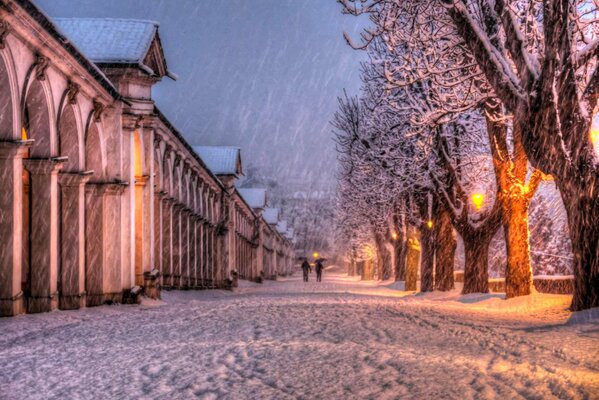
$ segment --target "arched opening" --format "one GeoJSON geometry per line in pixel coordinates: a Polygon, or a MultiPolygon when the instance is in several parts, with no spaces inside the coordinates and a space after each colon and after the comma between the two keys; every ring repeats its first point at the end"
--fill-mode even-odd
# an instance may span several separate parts
{"type": "MultiPolygon", "coordinates": [[[[0,299],[0,316],[9,316],[18,314],[23,312],[23,299],[20,295],[22,282],[21,261],[22,254],[21,241],[22,230],[21,205],[24,201],[21,197],[22,185],[21,179],[22,163],[20,159],[24,152],[22,148],[14,146],[1,146],[0,151],[0,187],[4,193],[0,198],[0,234],[2,250],[0,254],[0,299]]],[[[14,80],[8,65],[8,58],[5,62],[4,56],[8,54],[8,48],[4,51],[0,50],[0,141],[11,141],[18,137],[18,129],[15,125],[18,117],[18,101],[15,88],[14,80]]]]}
{"type": "Polygon", "coordinates": [[[57,175],[60,165],[52,159],[52,128],[49,107],[45,90],[39,80],[33,80],[26,95],[22,111],[22,138],[35,140],[28,154],[29,160],[24,160],[25,168],[23,172],[23,206],[22,275],[24,291],[27,298],[27,312],[43,312],[57,308],[57,293],[58,241],[58,179],[57,175]]]}
{"type": "Polygon", "coordinates": [[[60,117],[58,127],[58,142],[59,154],[67,159],[63,164],[59,177],[60,189],[59,203],[60,215],[60,234],[58,235],[60,254],[58,269],[58,286],[60,290],[59,307],[63,309],[76,309],[85,306],[85,289],[84,283],[85,263],[85,225],[84,221],[85,205],[85,183],[89,177],[81,173],[82,167],[82,148],[75,106],[69,104],[65,106],[60,117]]]}
{"type": "Polygon", "coordinates": [[[14,136],[14,131],[13,110],[14,112],[13,100],[11,90],[10,79],[7,68],[3,59],[0,55],[0,88],[3,88],[0,91],[0,140],[11,140],[14,136]]]}
{"type": "Polygon", "coordinates": [[[93,181],[100,182],[105,176],[105,165],[103,161],[102,144],[100,132],[96,123],[92,122],[89,126],[85,142],[85,170],[93,170],[93,181]]]}
{"type": "Polygon", "coordinates": [[[63,172],[74,172],[82,170],[80,161],[81,155],[81,147],[79,139],[79,132],[77,126],[77,120],[75,114],[75,108],[70,105],[64,106],[64,108],[60,117],[59,126],[59,155],[68,157],[61,170],[63,172]]]}

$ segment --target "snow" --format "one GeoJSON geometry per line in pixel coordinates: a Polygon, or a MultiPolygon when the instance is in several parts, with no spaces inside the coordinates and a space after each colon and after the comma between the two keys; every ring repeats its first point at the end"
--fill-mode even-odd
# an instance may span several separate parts
{"type": "Polygon", "coordinates": [[[251,208],[256,209],[263,209],[266,205],[266,189],[258,188],[238,188],[237,190],[245,201],[251,208]]]}
{"type": "Polygon", "coordinates": [[[59,311],[0,320],[0,397],[6,399],[77,398],[117,398],[290,399],[313,398],[333,399],[452,398],[466,399],[517,398],[595,398],[599,392],[599,308],[576,314],[566,310],[571,298],[563,295],[536,295],[504,301],[502,294],[475,294],[463,296],[458,292],[417,294],[396,290],[402,285],[392,282],[363,282],[327,267],[322,284],[314,283],[314,273],[305,285],[298,276],[258,284],[242,281],[236,291],[164,291],[162,301],[144,301],[138,306],[105,306],[76,311],[59,311]]]}
{"type": "Polygon", "coordinates": [[[156,34],[159,24],[153,21],[130,19],[102,18],[54,18],[53,20],[60,28],[88,58],[97,63],[137,63],[143,61],[156,34]]]}
{"type": "Polygon", "coordinates": [[[262,214],[265,221],[270,224],[277,224],[279,216],[279,210],[276,208],[268,208],[264,209],[263,214],[262,214]]]}
{"type": "Polygon", "coordinates": [[[200,157],[206,164],[209,169],[216,175],[234,175],[238,176],[242,173],[241,168],[240,148],[227,146],[194,146],[193,148],[200,157]]]}

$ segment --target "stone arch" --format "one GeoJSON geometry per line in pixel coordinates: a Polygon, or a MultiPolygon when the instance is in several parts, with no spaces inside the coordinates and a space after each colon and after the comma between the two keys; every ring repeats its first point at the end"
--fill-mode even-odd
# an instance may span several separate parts
{"type": "Polygon", "coordinates": [[[103,138],[103,131],[100,123],[91,120],[87,128],[87,132],[85,136],[85,170],[94,170],[94,181],[100,181],[106,177],[106,167],[105,144],[103,138]]]}
{"type": "Polygon", "coordinates": [[[155,192],[160,192],[164,190],[163,173],[162,167],[163,163],[163,159],[159,141],[155,139],[154,146],[154,157],[153,161],[154,179],[155,192]]]}
{"type": "Polygon", "coordinates": [[[81,119],[78,106],[72,104],[66,104],[63,108],[59,116],[58,123],[58,139],[59,147],[58,151],[61,156],[67,156],[68,160],[63,165],[62,171],[71,172],[80,171],[84,169],[84,149],[81,131],[79,128],[81,119]]]}
{"type": "Polygon", "coordinates": [[[172,194],[175,199],[181,201],[181,158],[177,155],[173,155],[172,181],[172,188],[173,192],[172,194]]]}
{"type": "Polygon", "coordinates": [[[46,81],[34,78],[30,83],[23,102],[22,118],[23,132],[22,137],[35,140],[30,152],[30,157],[35,158],[49,158],[56,154],[55,150],[56,146],[52,100],[50,88],[46,81]]]}
{"type": "Polygon", "coordinates": [[[0,91],[0,140],[12,140],[21,138],[20,132],[21,128],[20,124],[19,101],[18,86],[11,54],[8,47],[4,49],[0,49],[0,88],[3,88],[0,91]]]}
{"type": "Polygon", "coordinates": [[[170,196],[174,197],[174,193],[172,184],[173,182],[173,153],[167,149],[164,154],[163,161],[162,172],[163,170],[164,184],[163,188],[170,196]]]}

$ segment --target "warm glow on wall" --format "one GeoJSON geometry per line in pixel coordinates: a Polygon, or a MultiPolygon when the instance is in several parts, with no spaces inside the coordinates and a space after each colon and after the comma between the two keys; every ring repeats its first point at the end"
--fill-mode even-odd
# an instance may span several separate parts
{"type": "Polygon", "coordinates": [[[596,120],[598,119],[594,119],[593,122],[590,133],[590,139],[593,145],[596,154],[599,156],[599,121],[596,120]]]}
{"type": "Polygon", "coordinates": [[[430,229],[432,229],[433,225],[433,221],[432,220],[428,220],[427,223],[427,227],[430,229]]]}
{"type": "Polygon", "coordinates": [[[480,193],[476,193],[472,195],[472,201],[476,209],[476,210],[480,210],[482,208],[484,201],[484,194],[480,193]]]}

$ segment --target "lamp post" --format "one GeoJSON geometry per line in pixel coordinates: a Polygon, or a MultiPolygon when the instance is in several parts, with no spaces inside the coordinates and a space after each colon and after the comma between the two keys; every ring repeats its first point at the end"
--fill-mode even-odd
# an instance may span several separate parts
{"type": "Polygon", "coordinates": [[[430,229],[434,228],[433,227],[433,222],[432,220],[428,220],[427,223],[427,227],[430,229]]]}
{"type": "Polygon", "coordinates": [[[392,232],[391,237],[393,241],[394,241],[398,239],[398,234],[396,232],[392,232]]]}

